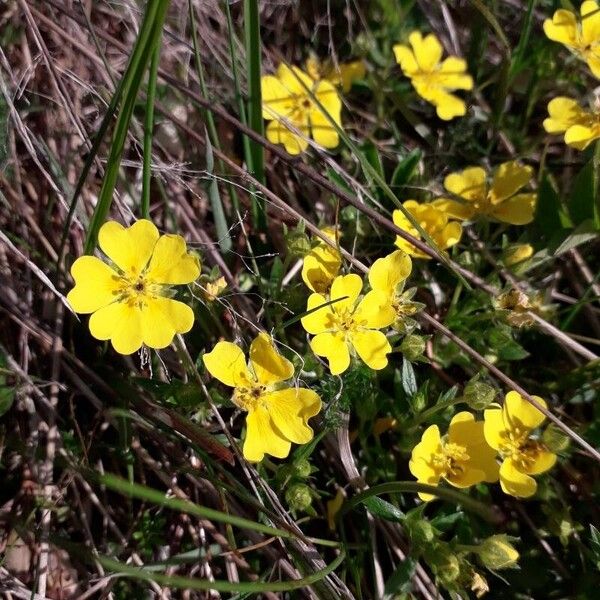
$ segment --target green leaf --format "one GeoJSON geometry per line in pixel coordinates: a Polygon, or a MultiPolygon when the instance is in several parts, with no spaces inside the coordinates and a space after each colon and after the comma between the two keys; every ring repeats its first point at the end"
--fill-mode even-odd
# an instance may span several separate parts
{"type": "Polygon", "coordinates": [[[383,600],[393,600],[398,597],[397,594],[409,594],[412,590],[412,582],[418,562],[413,558],[407,557],[400,563],[385,584],[383,600]]]}
{"type": "Polygon", "coordinates": [[[381,177],[385,176],[381,160],[376,146],[371,142],[367,142],[362,145],[361,149],[364,154],[366,159],[369,163],[381,177]]]}
{"type": "Polygon", "coordinates": [[[0,418],[11,408],[15,398],[15,388],[7,387],[0,387],[0,418]]]}
{"type": "Polygon", "coordinates": [[[368,510],[372,514],[377,517],[383,518],[385,520],[395,522],[401,522],[405,516],[403,512],[392,504],[376,496],[374,496],[364,500],[363,504],[368,510]]]}
{"type": "Polygon", "coordinates": [[[414,175],[418,165],[422,157],[422,153],[420,149],[415,149],[408,154],[399,162],[394,171],[390,183],[390,187],[396,192],[400,191],[396,188],[400,188],[410,182],[414,175]]]}
{"type": "Polygon", "coordinates": [[[578,225],[588,220],[598,224],[598,218],[596,201],[597,195],[597,187],[598,183],[594,163],[594,159],[591,159],[580,171],[575,178],[568,205],[570,215],[574,225],[578,225]]]}
{"type": "Polygon", "coordinates": [[[213,148],[207,131],[206,133],[206,150],[205,155],[207,172],[209,176],[207,190],[211,207],[219,245],[223,252],[229,252],[232,248],[232,243],[218,186],[217,179],[214,175],[214,163],[213,148]]]}
{"type": "Polygon", "coordinates": [[[409,398],[413,397],[417,393],[418,389],[415,373],[412,364],[403,356],[402,371],[402,384],[404,391],[409,398]]]}
{"type": "Polygon", "coordinates": [[[558,256],[580,245],[598,237],[600,230],[596,227],[591,219],[589,219],[579,224],[577,228],[565,238],[560,243],[553,253],[554,256],[558,256]]]}
{"type": "Polygon", "coordinates": [[[592,558],[595,563],[597,568],[600,569],[600,533],[594,525],[590,525],[590,550],[592,554],[592,558]]]}
{"type": "Polygon", "coordinates": [[[568,221],[562,207],[559,196],[546,174],[543,175],[539,188],[534,222],[541,232],[548,238],[553,237],[556,232],[564,228],[568,225],[568,221]]]}

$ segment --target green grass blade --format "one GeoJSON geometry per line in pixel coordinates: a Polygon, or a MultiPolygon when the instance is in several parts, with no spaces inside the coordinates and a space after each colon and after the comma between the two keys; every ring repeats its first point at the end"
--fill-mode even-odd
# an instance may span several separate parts
{"type": "MultiPolygon", "coordinates": [[[[262,136],[264,131],[262,111],[261,76],[261,49],[260,26],[258,0],[244,0],[244,26],[249,99],[248,100],[248,123],[251,128],[262,136]]],[[[262,145],[252,140],[247,140],[252,159],[252,174],[260,183],[264,185],[264,150],[262,145]]],[[[266,224],[266,216],[264,204],[261,198],[253,193],[252,198],[252,214],[255,227],[264,228],[266,224]]]]}
{"type": "Polygon", "coordinates": [[[169,0],[154,0],[149,3],[130,62],[124,78],[122,95],[123,100],[117,121],[110,150],[104,179],[97,203],[88,229],[84,251],[88,254],[92,253],[96,247],[98,232],[105,220],[111,205],[124,147],[131,118],[142,79],[150,59],[160,38],[164,21],[169,4],[169,0]]]}
{"type": "Polygon", "coordinates": [[[252,593],[269,592],[285,592],[305,588],[322,580],[335,570],[345,559],[345,554],[342,550],[339,555],[328,565],[323,569],[303,578],[287,582],[233,582],[221,580],[199,579],[176,575],[172,576],[157,573],[144,567],[136,567],[125,564],[104,556],[93,557],[108,570],[125,576],[155,582],[173,588],[185,588],[193,590],[213,590],[227,592],[248,592],[252,593]]]}
{"type": "Polygon", "coordinates": [[[152,173],[151,169],[152,155],[152,146],[154,123],[154,108],[158,68],[160,56],[161,42],[162,35],[160,36],[152,55],[150,66],[147,89],[146,108],[144,127],[143,154],[142,195],[141,193],[141,216],[146,219],[150,219],[150,192],[152,173]]]}
{"type": "Polygon", "coordinates": [[[294,537],[291,532],[213,509],[195,504],[189,501],[176,498],[167,498],[165,493],[139,484],[133,483],[112,474],[94,475],[100,484],[114,491],[129,497],[145,501],[166,508],[196,516],[200,518],[209,519],[269,535],[282,537],[287,539],[294,537]]]}

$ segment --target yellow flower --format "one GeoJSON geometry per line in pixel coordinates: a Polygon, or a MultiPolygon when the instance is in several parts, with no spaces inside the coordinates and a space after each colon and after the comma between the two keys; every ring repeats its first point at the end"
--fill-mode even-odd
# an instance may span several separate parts
{"type": "Polygon", "coordinates": [[[247,412],[246,423],[247,430],[243,448],[244,457],[249,461],[258,462],[267,454],[280,458],[288,457],[292,443],[305,444],[313,439],[313,431],[307,421],[321,410],[321,399],[313,390],[282,384],[294,376],[294,368],[291,362],[280,355],[275,348],[269,335],[263,332],[255,338],[250,347],[249,365],[240,347],[230,342],[218,342],[212,351],[203,356],[204,364],[211,375],[226,385],[234,388],[232,400],[235,405],[247,412]]]}
{"type": "Polygon", "coordinates": [[[314,54],[306,60],[305,67],[307,73],[315,80],[325,79],[337,86],[341,85],[344,93],[349,92],[354,82],[358,81],[364,78],[366,73],[366,66],[363,60],[358,60],[336,65],[333,61],[329,60],[321,62],[314,54]]]}
{"type": "MultiPolygon", "coordinates": [[[[543,473],[552,468],[556,461],[556,455],[548,450],[542,442],[532,437],[530,433],[544,422],[545,416],[514,390],[506,394],[503,408],[485,409],[484,416],[485,421],[484,428],[485,439],[490,446],[499,452],[503,460],[499,473],[502,490],[506,493],[516,497],[528,497],[533,495],[537,488],[537,482],[530,476],[543,473]]],[[[545,408],[546,404],[542,398],[535,396],[531,397],[545,408]]]]}
{"type": "MultiPolygon", "coordinates": [[[[437,425],[431,425],[425,430],[419,443],[413,450],[409,466],[411,472],[418,482],[438,486],[442,479],[459,488],[467,488],[482,481],[493,482],[498,481],[498,465],[495,459],[497,453],[485,442],[483,421],[476,421],[473,414],[465,411],[456,414],[450,423],[447,436],[442,438],[437,425]]],[[[432,494],[418,493],[422,500],[428,501],[434,498],[432,494]]]]}
{"type": "Polygon", "coordinates": [[[358,355],[371,369],[378,370],[385,368],[388,362],[387,355],[391,351],[391,347],[385,335],[379,329],[389,326],[395,320],[395,313],[387,298],[375,290],[369,292],[358,302],[363,285],[362,279],[356,274],[335,277],[328,297],[314,292],[308,299],[307,311],[315,310],[301,319],[305,331],[316,336],[309,342],[315,355],[326,357],[332,374],[336,375],[345,372],[350,364],[350,351],[355,351],[358,355]],[[338,300],[321,308],[316,308],[334,300],[338,300]]]}
{"type": "MultiPolygon", "coordinates": [[[[462,225],[455,221],[449,221],[447,214],[432,203],[420,204],[413,200],[408,200],[402,204],[405,208],[429,235],[440,249],[444,250],[458,243],[462,235],[462,225]]],[[[393,213],[393,220],[396,226],[406,231],[415,237],[421,240],[421,235],[406,217],[401,210],[397,209],[393,213]]],[[[431,257],[397,235],[395,245],[414,257],[429,259],[431,257]]]]}
{"type": "MultiPolygon", "coordinates": [[[[312,292],[325,293],[329,288],[334,278],[337,276],[342,263],[342,259],[341,255],[337,249],[319,240],[319,243],[304,257],[301,275],[303,280],[312,292]]],[[[322,233],[334,242],[339,239],[339,234],[334,227],[328,227],[321,229],[322,233]]]]}
{"type": "Polygon", "coordinates": [[[179,235],[159,235],[158,229],[150,221],[141,219],[127,228],[114,221],[106,222],[99,231],[99,247],[112,262],[111,266],[93,256],[84,256],[77,259],[70,269],[76,286],[68,293],[67,299],[76,312],[86,314],[92,313],[89,322],[90,333],[99,340],[110,340],[115,350],[122,354],[130,354],[136,351],[144,344],[151,348],[159,349],[168,346],[176,334],[189,332],[195,319],[192,309],[184,303],[171,299],[169,286],[192,283],[201,273],[198,259],[187,252],[185,240],[179,235]]]}
{"type": "Polygon", "coordinates": [[[490,186],[488,187],[485,170],[479,167],[470,167],[461,172],[449,174],[444,181],[444,188],[451,193],[458,199],[441,198],[432,203],[453,218],[464,220],[472,220],[478,216],[491,218],[514,225],[522,225],[533,222],[537,193],[516,193],[532,180],[533,172],[532,167],[521,165],[516,160],[501,164],[497,169],[490,186]]]}
{"type": "Polygon", "coordinates": [[[568,10],[560,9],[555,12],[552,19],[545,19],[543,26],[547,37],[554,41],[561,43],[574,52],[576,56],[587,63],[595,77],[600,77],[600,8],[597,2],[593,0],[587,0],[582,3],[580,9],[581,19],[578,23],[576,15],[568,10]]]}
{"type": "Polygon", "coordinates": [[[543,125],[547,132],[553,134],[564,133],[564,143],[578,150],[583,150],[591,143],[600,137],[600,111],[596,109],[592,111],[582,108],[576,100],[566,97],[557,97],[550,101],[548,105],[549,117],[544,120],[543,125]]]}
{"type": "Polygon", "coordinates": [[[421,97],[435,106],[437,114],[442,120],[449,120],[466,114],[466,104],[462,99],[448,92],[455,90],[473,90],[473,78],[466,72],[467,66],[464,60],[455,56],[450,56],[441,62],[443,49],[437,37],[432,33],[423,38],[421,32],[415,31],[409,35],[410,47],[405,45],[397,45],[393,47],[396,59],[406,77],[410,79],[415,90],[421,97]]]}
{"type": "Polygon", "coordinates": [[[276,76],[270,75],[261,77],[261,86],[263,106],[263,118],[269,121],[266,131],[266,136],[271,143],[283,144],[289,154],[296,155],[307,149],[309,134],[316,143],[326,148],[335,148],[339,143],[338,132],[328,119],[327,114],[341,128],[341,100],[335,87],[331,82],[324,80],[315,81],[300,69],[283,64],[278,67],[276,76]],[[326,112],[324,113],[308,92],[309,89],[326,112]]]}

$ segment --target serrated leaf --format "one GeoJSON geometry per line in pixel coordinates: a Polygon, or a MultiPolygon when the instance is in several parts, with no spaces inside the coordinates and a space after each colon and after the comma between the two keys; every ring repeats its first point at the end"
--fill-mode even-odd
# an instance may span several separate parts
{"type": "Polygon", "coordinates": [[[417,565],[417,561],[410,557],[406,557],[398,566],[386,582],[385,584],[383,600],[392,600],[397,597],[397,594],[406,594],[412,591],[412,581],[415,571],[417,565]]]}

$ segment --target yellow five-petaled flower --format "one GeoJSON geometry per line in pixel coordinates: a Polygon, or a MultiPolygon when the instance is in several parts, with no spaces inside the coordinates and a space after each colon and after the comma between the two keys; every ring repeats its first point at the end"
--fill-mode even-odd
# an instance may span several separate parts
{"type": "Polygon", "coordinates": [[[316,81],[297,67],[281,64],[276,75],[266,75],[261,78],[262,106],[263,118],[270,121],[266,129],[267,139],[273,143],[283,144],[287,152],[295,156],[307,148],[309,135],[318,144],[326,148],[335,148],[339,143],[339,135],[331,120],[341,127],[341,100],[335,86],[329,81],[323,79],[316,81]]]}
{"type": "Polygon", "coordinates": [[[551,100],[548,105],[549,117],[544,120],[543,125],[545,130],[552,134],[564,133],[564,143],[578,150],[583,150],[595,140],[600,138],[600,107],[596,106],[592,111],[581,107],[576,100],[566,97],[558,97],[551,100]]]}
{"type": "Polygon", "coordinates": [[[126,228],[114,221],[107,222],[100,229],[98,238],[100,248],[113,264],[108,264],[93,256],[84,256],[77,259],[70,268],[76,286],[67,294],[67,299],[77,313],[90,314],[89,327],[92,335],[99,340],[110,340],[116,351],[122,354],[130,354],[138,350],[144,344],[151,348],[159,349],[168,346],[176,334],[189,332],[194,322],[194,313],[188,305],[170,298],[170,286],[191,283],[200,275],[199,259],[187,252],[185,240],[179,235],[160,235],[154,224],[143,219],[126,228]]]}
{"type": "Polygon", "coordinates": [[[384,333],[378,330],[393,324],[396,315],[387,297],[373,289],[358,301],[363,285],[362,278],[354,273],[336,277],[327,296],[315,292],[308,298],[307,311],[313,311],[301,319],[304,329],[314,336],[309,344],[315,354],[327,358],[331,372],[335,375],[343,373],[350,365],[351,351],[355,351],[362,360],[371,368],[375,370],[383,369],[388,363],[387,354],[391,351],[391,347],[384,333]]]}
{"type": "Polygon", "coordinates": [[[546,19],[543,25],[544,31],[549,39],[563,44],[578,56],[581,60],[585,61],[595,76],[600,78],[600,8],[597,2],[593,0],[587,0],[582,3],[580,9],[581,19],[579,23],[576,16],[572,11],[560,9],[555,12],[552,19],[546,19]]]}
{"type": "Polygon", "coordinates": [[[246,420],[247,429],[243,449],[244,458],[254,462],[262,460],[265,454],[280,458],[288,457],[292,443],[305,444],[313,438],[313,430],[308,424],[308,419],[318,414],[321,408],[321,400],[317,393],[311,390],[286,384],[294,375],[294,368],[291,362],[277,352],[269,335],[263,332],[255,338],[250,347],[249,365],[240,347],[230,342],[218,342],[212,351],[203,356],[204,365],[212,375],[227,386],[234,388],[232,400],[235,405],[248,413],[246,420]]]}
{"type": "MultiPolygon", "coordinates": [[[[431,203],[420,204],[414,200],[408,200],[403,203],[403,207],[408,211],[441,250],[447,249],[458,243],[462,235],[462,227],[460,223],[449,220],[449,215],[440,208],[431,203]]],[[[393,221],[395,225],[411,234],[419,240],[422,236],[400,209],[396,209],[393,213],[393,221]]],[[[397,236],[395,245],[407,253],[415,257],[427,259],[431,257],[400,236],[397,236]]]]}
{"type": "Polygon", "coordinates": [[[459,172],[449,174],[444,181],[444,187],[457,198],[450,199],[444,198],[437,199],[433,204],[455,219],[472,220],[478,217],[486,217],[514,225],[522,225],[530,223],[533,219],[538,194],[531,192],[517,193],[532,180],[533,169],[516,161],[511,161],[502,164],[497,168],[490,187],[487,183],[485,170],[480,167],[471,167],[459,172]]]}
{"type": "MultiPolygon", "coordinates": [[[[556,461],[556,454],[550,452],[542,442],[532,436],[532,431],[544,422],[546,416],[514,390],[506,394],[503,408],[486,409],[484,413],[484,431],[486,442],[502,456],[502,462],[499,473],[501,486],[505,493],[518,497],[528,497],[533,495],[537,488],[537,482],[530,476],[543,473],[552,468],[556,461]]],[[[545,401],[540,397],[532,396],[541,406],[546,407],[545,401]]]]}
{"type": "MultiPolygon", "coordinates": [[[[484,437],[484,421],[476,421],[472,414],[465,411],[456,414],[450,423],[447,436],[442,438],[437,425],[431,425],[425,430],[419,443],[413,450],[409,466],[411,472],[419,482],[437,486],[442,479],[459,488],[466,488],[481,482],[494,482],[498,480],[498,467],[495,450],[488,445],[484,437]]],[[[426,493],[419,493],[420,498],[427,501],[433,499],[434,495],[426,493]]]]}
{"type": "Polygon", "coordinates": [[[395,45],[393,49],[395,54],[396,60],[400,65],[404,75],[408,77],[416,91],[421,97],[435,106],[437,114],[442,120],[449,120],[466,114],[466,105],[463,100],[450,92],[454,90],[471,90],[473,86],[473,79],[467,72],[467,66],[464,60],[455,56],[450,56],[442,61],[443,49],[437,37],[433,33],[423,37],[419,31],[413,31],[409,36],[410,47],[405,45],[395,45]]]}

